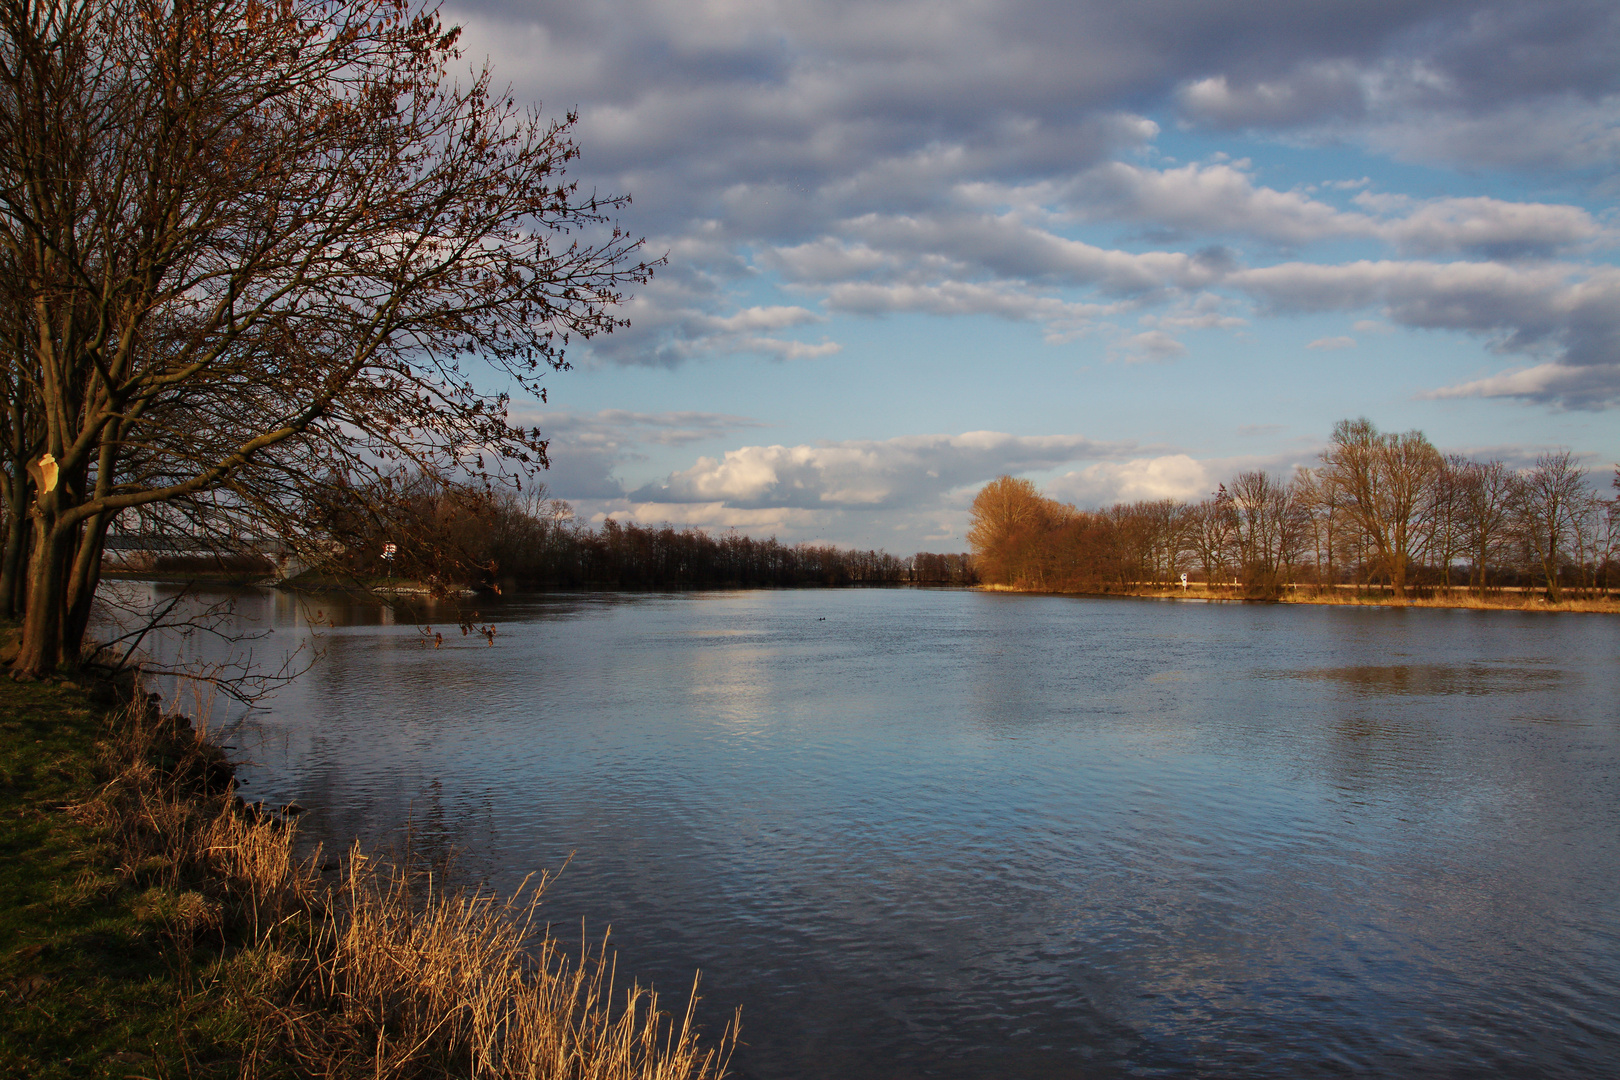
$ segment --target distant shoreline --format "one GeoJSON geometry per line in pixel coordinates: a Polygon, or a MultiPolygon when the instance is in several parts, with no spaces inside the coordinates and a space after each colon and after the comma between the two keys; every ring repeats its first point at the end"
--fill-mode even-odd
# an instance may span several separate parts
{"type": "Polygon", "coordinates": [[[1257,603],[1335,606],[1396,607],[1471,610],[1532,611],[1559,613],[1620,614],[1620,596],[1589,598],[1568,597],[1558,604],[1548,603],[1540,591],[1494,591],[1483,596],[1461,589],[1445,592],[1431,589],[1431,595],[1399,598],[1387,592],[1359,591],[1348,596],[1342,591],[1324,592],[1313,586],[1294,586],[1277,596],[1247,596],[1243,586],[1210,587],[1196,583],[1188,586],[1117,587],[1074,590],[1039,589],[1003,585],[983,584],[972,587],[979,591],[1041,595],[1137,598],[1213,603],[1257,603]]]}

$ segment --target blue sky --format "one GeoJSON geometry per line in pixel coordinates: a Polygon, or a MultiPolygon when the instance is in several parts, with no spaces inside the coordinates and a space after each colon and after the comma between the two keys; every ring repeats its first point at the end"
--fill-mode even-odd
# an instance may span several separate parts
{"type": "Polygon", "coordinates": [[[480,0],[444,9],[464,29],[465,54],[553,116],[577,108],[583,186],[634,197],[620,223],[670,261],[627,307],[633,328],[572,350],[573,369],[549,381],[549,403],[517,402],[514,412],[552,437],[550,489],[580,513],[909,551],[964,549],[967,505],[983,482],[1010,471],[1084,506],[1146,497],[1198,498],[1239,469],[1312,464],[1336,419],[1364,415],[1386,429],[1422,428],[1441,449],[1520,463],[1565,446],[1604,474],[1620,456],[1620,4],[1321,0],[902,3],[480,0]]]}

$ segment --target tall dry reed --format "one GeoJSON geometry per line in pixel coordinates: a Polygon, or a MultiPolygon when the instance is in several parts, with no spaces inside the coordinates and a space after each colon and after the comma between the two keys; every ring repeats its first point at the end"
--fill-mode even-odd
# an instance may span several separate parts
{"type": "Polygon", "coordinates": [[[434,875],[352,849],[335,883],[322,878],[319,854],[296,856],[292,821],[246,806],[236,797],[224,753],[187,721],[138,701],[120,713],[104,750],[113,774],[95,799],[76,809],[114,848],[119,873],[145,887],[138,904],[186,956],[201,943],[217,943],[216,960],[199,981],[246,1023],[240,1072],[243,1077],[438,1078],[553,1080],[718,1080],[726,1070],[739,1028],[736,1017],[714,1042],[700,1041],[694,1018],[697,983],[679,1017],[660,1010],[658,994],[635,983],[619,989],[607,941],[569,956],[539,919],[546,878],[505,898],[475,890],[444,890],[434,875]]]}

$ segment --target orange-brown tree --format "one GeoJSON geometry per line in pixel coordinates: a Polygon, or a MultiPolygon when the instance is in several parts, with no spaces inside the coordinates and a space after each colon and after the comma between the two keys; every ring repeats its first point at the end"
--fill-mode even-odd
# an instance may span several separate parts
{"type": "Polygon", "coordinates": [[[1050,523],[1049,501],[1040,495],[1032,481],[1003,475],[986,485],[975,498],[970,509],[970,526],[967,537],[985,580],[1000,584],[1010,584],[1033,571],[1033,560],[1050,523]]]}
{"type": "Polygon", "coordinates": [[[7,411],[0,419],[8,526],[0,603],[23,617],[20,671],[42,673],[78,656],[108,525],[132,512],[216,535],[271,533],[315,553],[326,548],[309,523],[346,517],[408,476],[447,483],[519,474],[546,461],[541,434],[509,422],[504,390],[543,394],[540,377],[563,366],[568,340],[613,330],[622,289],[651,270],[608,217],[624,200],[583,196],[562,175],[576,154],[571,117],[551,123],[496,90],[486,69],[454,77],[456,30],[398,0],[0,0],[0,318],[7,411]]]}

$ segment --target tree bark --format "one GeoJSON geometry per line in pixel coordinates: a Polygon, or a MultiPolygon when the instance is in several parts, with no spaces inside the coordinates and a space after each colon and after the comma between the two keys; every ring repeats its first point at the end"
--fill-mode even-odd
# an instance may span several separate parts
{"type": "Polygon", "coordinates": [[[32,550],[27,573],[28,602],[23,627],[21,650],[13,665],[13,671],[37,677],[50,674],[57,669],[63,656],[64,610],[62,602],[69,561],[73,548],[73,532],[55,527],[54,515],[38,513],[34,517],[32,550]]]}
{"type": "Polygon", "coordinates": [[[105,536],[110,520],[109,515],[98,515],[89,519],[80,535],[68,580],[64,624],[62,633],[63,657],[75,664],[81,655],[100,574],[105,536]]]}

